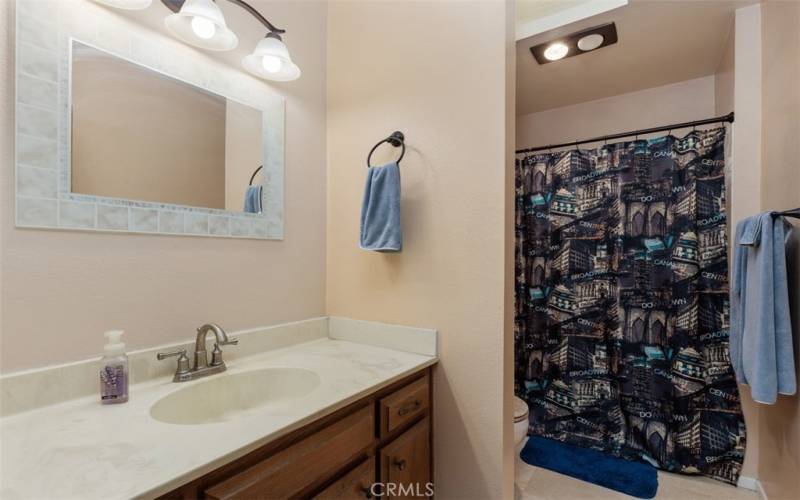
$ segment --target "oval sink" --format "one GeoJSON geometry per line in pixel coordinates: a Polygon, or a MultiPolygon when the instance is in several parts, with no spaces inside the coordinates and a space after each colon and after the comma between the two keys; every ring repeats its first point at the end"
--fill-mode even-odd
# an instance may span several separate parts
{"type": "Polygon", "coordinates": [[[243,416],[252,411],[273,406],[274,411],[284,409],[287,403],[307,395],[320,385],[320,377],[314,372],[306,369],[288,368],[268,368],[228,375],[214,375],[203,381],[178,390],[161,398],[151,406],[150,415],[155,419],[164,423],[191,425],[224,422],[243,416]]]}

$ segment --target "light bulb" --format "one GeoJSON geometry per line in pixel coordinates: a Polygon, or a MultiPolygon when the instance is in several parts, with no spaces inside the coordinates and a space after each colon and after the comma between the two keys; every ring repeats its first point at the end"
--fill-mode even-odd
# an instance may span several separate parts
{"type": "Polygon", "coordinates": [[[216,27],[213,22],[205,18],[197,16],[193,16],[191,23],[192,32],[200,38],[206,40],[211,39],[216,34],[216,27]]]}
{"type": "Polygon", "coordinates": [[[569,50],[569,48],[563,43],[558,42],[552,44],[548,46],[544,52],[544,57],[552,61],[558,60],[566,56],[569,50]]]}
{"type": "Polygon", "coordinates": [[[577,44],[579,49],[583,51],[590,51],[595,49],[601,46],[604,41],[604,36],[598,33],[594,33],[583,37],[579,40],[577,44]]]}
{"type": "Polygon", "coordinates": [[[269,73],[276,73],[280,71],[283,64],[280,58],[272,55],[265,55],[262,59],[262,63],[263,69],[269,73]]]}

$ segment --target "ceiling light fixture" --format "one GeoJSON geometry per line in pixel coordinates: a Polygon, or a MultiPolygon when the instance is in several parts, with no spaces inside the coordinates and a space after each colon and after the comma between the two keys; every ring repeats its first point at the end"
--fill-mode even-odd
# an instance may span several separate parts
{"type": "Polygon", "coordinates": [[[531,53],[539,64],[547,64],[557,60],[571,57],[595,50],[610,45],[615,44],[618,40],[615,24],[612,22],[560,37],[556,40],[552,40],[538,44],[530,48],[531,53]]]}
{"type": "MultiPolygon", "coordinates": [[[[160,0],[163,4],[173,12],[165,20],[165,25],[170,32],[184,42],[203,49],[218,51],[227,51],[235,49],[238,44],[238,38],[234,32],[228,28],[222,11],[214,0],[160,0]]],[[[253,52],[244,58],[242,63],[246,70],[261,78],[276,81],[290,81],[299,78],[301,74],[299,67],[292,61],[288,50],[281,37],[286,31],[276,27],[252,6],[243,0],[226,0],[245,10],[260,22],[269,32],[256,46],[253,52]]],[[[149,6],[152,0],[94,0],[100,3],[119,8],[132,9],[143,9],[149,6]]]]}
{"type": "Polygon", "coordinates": [[[544,57],[551,61],[559,60],[563,58],[567,55],[569,51],[569,47],[561,42],[556,42],[549,45],[544,51],[544,57]]]}
{"type": "Polygon", "coordinates": [[[148,8],[151,4],[153,0],[95,0],[95,2],[116,8],[128,10],[140,10],[148,8]]]}

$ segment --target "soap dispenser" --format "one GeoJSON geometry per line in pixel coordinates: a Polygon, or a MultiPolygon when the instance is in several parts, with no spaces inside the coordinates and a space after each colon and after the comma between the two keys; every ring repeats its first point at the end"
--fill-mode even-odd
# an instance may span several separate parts
{"type": "Polygon", "coordinates": [[[125,344],[120,340],[124,332],[120,330],[111,330],[104,333],[106,339],[106,343],[104,347],[104,355],[101,361],[102,365],[100,372],[101,404],[109,404],[123,403],[128,401],[128,358],[125,352],[125,344]]]}

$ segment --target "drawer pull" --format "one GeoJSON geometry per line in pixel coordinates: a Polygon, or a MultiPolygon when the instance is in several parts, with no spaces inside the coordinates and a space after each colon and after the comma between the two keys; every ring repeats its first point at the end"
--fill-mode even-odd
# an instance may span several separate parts
{"type": "Polygon", "coordinates": [[[403,416],[419,408],[422,403],[419,399],[416,399],[410,407],[408,406],[403,407],[398,410],[398,416],[403,416]]]}
{"type": "Polygon", "coordinates": [[[397,469],[401,471],[405,470],[407,463],[405,459],[395,459],[393,463],[393,464],[397,469]]]}

